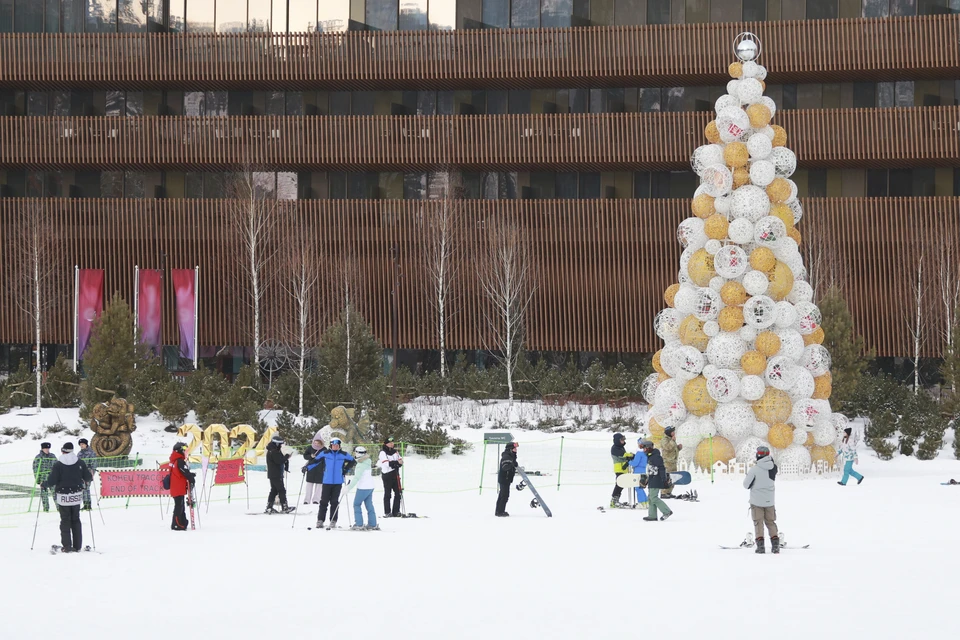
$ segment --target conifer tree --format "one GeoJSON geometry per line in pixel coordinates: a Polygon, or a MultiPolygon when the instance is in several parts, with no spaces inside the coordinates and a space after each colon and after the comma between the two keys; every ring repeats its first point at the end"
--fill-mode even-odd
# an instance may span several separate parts
{"type": "Polygon", "coordinates": [[[380,376],[382,369],[382,347],[373,335],[370,325],[354,309],[349,326],[349,359],[348,356],[347,323],[342,319],[327,329],[321,340],[320,357],[321,367],[330,387],[331,400],[335,402],[354,401],[359,393],[380,376]]]}
{"type": "Polygon", "coordinates": [[[49,407],[75,407],[79,405],[80,395],[79,377],[73,370],[62,353],[57,358],[54,365],[49,369],[42,391],[45,405],[49,407]]]}
{"type": "Polygon", "coordinates": [[[819,304],[822,316],[822,326],[825,334],[823,345],[831,354],[832,394],[830,400],[836,412],[850,412],[859,380],[870,362],[875,356],[872,349],[865,354],[863,337],[856,332],[849,308],[838,287],[833,286],[827,292],[819,304]]]}

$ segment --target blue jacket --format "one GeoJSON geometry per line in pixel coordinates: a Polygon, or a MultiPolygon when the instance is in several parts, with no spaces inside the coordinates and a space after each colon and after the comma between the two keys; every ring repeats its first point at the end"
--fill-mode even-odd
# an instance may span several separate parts
{"type": "Polygon", "coordinates": [[[640,449],[630,461],[629,465],[632,469],[632,473],[637,474],[647,474],[647,465],[648,459],[647,455],[643,449],[640,449]]]}
{"type": "Polygon", "coordinates": [[[355,459],[349,454],[341,450],[334,451],[327,449],[316,455],[314,463],[307,465],[308,472],[319,464],[322,471],[322,484],[343,484],[344,480],[344,463],[350,463],[351,468],[355,463],[355,459]]]}

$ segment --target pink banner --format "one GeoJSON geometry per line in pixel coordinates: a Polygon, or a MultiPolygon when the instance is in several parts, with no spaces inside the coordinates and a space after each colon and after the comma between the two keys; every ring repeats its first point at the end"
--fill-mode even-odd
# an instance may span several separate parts
{"type": "Polygon", "coordinates": [[[141,331],[141,341],[155,353],[159,354],[161,342],[162,308],[162,271],[156,270],[140,269],[138,276],[139,285],[137,309],[138,315],[137,321],[141,331]]]}
{"type": "Polygon", "coordinates": [[[89,342],[92,325],[95,319],[101,315],[103,308],[103,296],[104,270],[98,269],[80,269],[78,273],[77,311],[77,358],[82,359],[83,354],[89,342]]]}
{"type": "Polygon", "coordinates": [[[126,497],[149,496],[161,496],[170,493],[162,487],[163,477],[167,475],[168,470],[155,470],[118,471],[110,472],[100,471],[101,497],[126,497]]]}
{"type": "Polygon", "coordinates": [[[245,482],[244,473],[244,459],[238,457],[237,459],[223,460],[218,460],[214,482],[215,485],[225,485],[245,482]]]}
{"type": "Polygon", "coordinates": [[[180,356],[192,360],[195,356],[195,338],[196,334],[195,317],[195,279],[196,273],[194,269],[173,269],[171,271],[176,303],[176,314],[180,337],[180,356]]]}

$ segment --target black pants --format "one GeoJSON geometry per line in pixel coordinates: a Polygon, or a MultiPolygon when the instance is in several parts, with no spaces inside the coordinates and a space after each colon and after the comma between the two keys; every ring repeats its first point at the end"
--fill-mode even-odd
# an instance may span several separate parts
{"type": "Polygon", "coordinates": [[[273,507],[276,498],[279,496],[280,503],[283,508],[287,508],[287,496],[282,476],[279,478],[270,478],[270,483],[271,489],[268,498],[268,507],[273,507]]]}
{"type": "Polygon", "coordinates": [[[495,514],[498,515],[505,513],[505,509],[510,495],[510,482],[499,482],[499,490],[495,514]]]}
{"type": "Polygon", "coordinates": [[[321,497],[318,515],[318,522],[323,522],[326,518],[328,505],[330,506],[331,522],[336,523],[338,519],[339,499],[342,488],[342,484],[323,484],[321,492],[321,497]]]}
{"type": "Polygon", "coordinates": [[[381,475],[382,479],[384,491],[384,496],[383,500],[384,508],[383,514],[388,515],[397,516],[401,515],[401,488],[399,475],[399,471],[392,471],[381,475]],[[391,507],[391,493],[393,493],[392,510],[391,507]]]}
{"type": "Polygon", "coordinates": [[[173,518],[171,528],[175,530],[186,530],[188,525],[188,521],[185,510],[185,496],[183,495],[173,497],[174,503],[173,518]]]}
{"type": "Polygon", "coordinates": [[[64,550],[71,550],[78,551],[82,550],[82,529],[80,515],[80,505],[68,506],[58,506],[61,520],[60,521],[61,543],[64,550]]]}
{"type": "MultiPolygon", "coordinates": [[[[623,489],[622,487],[615,483],[615,486],[612,495],[613,498],[618,500],[621,496],[623,489]]],[[[615,473],[615,477],[618,478],[625,473],[615,473]]]]}

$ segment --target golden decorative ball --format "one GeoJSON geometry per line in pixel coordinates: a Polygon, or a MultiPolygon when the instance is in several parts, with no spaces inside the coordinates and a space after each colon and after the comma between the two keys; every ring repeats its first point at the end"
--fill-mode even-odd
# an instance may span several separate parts
{"type": "Polygon", "coordinates": [[[799,246],[802,240],[802,237],[799,231],[794,227],[788,231],[788,236],[794,240],[799,246]]]}
{"type": "Polygon", "coordinates": [[[722,301],[727,305],[734,306],[741,306],[747,301],[748,296],[745,289],[741,283],[732,280],[723,284],[720,291],[722,301]]]}
{"type": "Polygon", "coordinates": [[[751,126],[756,129],[760,129],[765,127],[770,123],[772,116],[770,109],[765,104],[759,103],[753,103],[746,110],[751,126]]]}
{"type": "Polygon", "coordinates": [[[657,422],[655,418],[651,417],[650,416],[647,427],[652,440],[657,440],[663,437],[664,433],[664,427],[657,422]]]}
{"type": "Polygon", "coordinates": [[[821,460],[825,462],[828,467],[833,467],[836,461],[836,452],[832,445],[820,446],[814,444],[810,449],[811,461],[814,465],[821,460]]]}
{"type": "Polygon", "coordinates": [[[704,287],[709,286],[710,280],[717,275],[714,266],[714,257],[708,253],[705,249],[699,249],[692,256],[688,264],[688,272],[692,281],[699,287],[704,287]]]}
{"type": "Polygon", "coordinates": [[[832,394],[832,376],[830,372],[814,378],[815,386],[814,391],[811,397],[814,399],[828,400],[832,394]]]}
{"type": "Polygon", "coordinates": [[[794,228],[794,215],[792,210],[785,204],[772,204],[770,210],[770,215],[780,219],[784,224],[788,232],[794,228]]]}
{"type": "Polygon", "coordinates": [[[729,64],[728,72],[731,78],[738,79],[742,76],[742,64],[740,61],[736,61],[729,64]]]}
{"type": "Polygon", "coordinates": [[[745,167],[741,167],[733,170],[733,187],[738,188],[747,184],[750,182],[749,170],[745,167]]]}
{"type": "Polygon", "coordinates": [[[717,435],[712,438],[707,438],[701,441],[697,447],[694,457],[694,463],[696,467],[705,470],[709,470],[715,462],[720,461],[728,465],[729,461],[736,458],[736,452],[731,442],[722,436],[717,435]]]}
{"type": "MultiPolygon", "coordinates": [[[[771,203],[780,204],[784,202],[790,197],[791,191],[789,184],[785,178],[777,177],[766,187],[766,192],[771,202],[771,203]]],[[[791,227],[792,225],[792,215],[791,217],[791,227]]]]}
{"type": "Polygon", "coordinates": [[[744,354],[740,359],[741,367],[746,375],[751,375],[758,376],[763,374],[766,368],[767,360],[765,356],[756,350],[751,350],[744,354]]]}
{"type": "Polygon", "coordinates": [[[654,354],[652,358],[652,366],[655,371],[660,374],[664,374],[665,372],[662,367],[661,362],[662,348],[654,354]]]}
{"type": "Polygon", "coordinates": [[[738,306],[726,306],[719,313],[718,323],[722,331],[730,333],[737,331],[744,325],[744,318],[742,308],[738,306]]]}
{"type": "Polygon", "coordinates": [[[792,426],[781,422],[773,425],[768,432],[768,440],[771,445],[779,449],[783,449],[789,446],[793,443],[794,431],[792,426]]]}
{"type": "Polygon", "coordinates": [[[759,83],[760,81],[761,89],[765,93],[766,85],[764,80],[760,80],[758,79],[759,83]]]}
{"type": "Polygon", "coordinates": [[[822,344],[825,338],[825,334],[822,326],[818,326],[816,330],[812,333],[803,336],[803,338],[805,345],[818,344],[822,344]]]}
{"type": "Polygon", "coordinates": [[[693,199],[692,204],[692,211],[694,215],[704,220],[716,212],[714,205],[714,198],[705,194],[700,194],[693,199]]]}
{"type": "Polygon", "coordinates": [[[776,354],[781,349],[781,341],[779,336],[770,331],[764,331],[757,335],[755,342],[756,348],[761,354],[768,358],[776,354]]]}
{"type": "Polygon", "coordinates": [[[702,376],[697,376],[685,384],[682,393],[682,399],[687,410],[691,414],[698,416],[703,416],[711,413],[716,409],[717,403],[707,392],[707,384],[706,379],[702,376]]]}
{"type": "Polygon", "coordinates": [[[812,432],[807,432],[807,436],[805,441],[804,444],[805,447],[812,447],[815,443],[814,437],[812,432]]]}
{"type": "Polygon", "coordinates": [[[757,419],[770,425],[774,425],[777,423],[784,423],[789,419],[792,408],[792,401],[787,393],[773,387],[765,387],[764,395],[759,399],[753,402],[753,408],[757,419]]]}
{"type": "Polygon", "coordinates": [[[721,140],[718,128],[715,120],[708,122],[705,128],[704,133],[707,140],[712,144],[718,144],[721,140]]]}
{"type": "Polygon", "coordinates": [[[772,142],[772,147],[779,147],[786,146],[787,142],[787,134],[784,128],[778,125],[772,125],[774,136],[772,142]]]}
{"type": "Polygon", "coordinates": [[[669,307],[674,307],[674,299],[676,294],[679,290],[681,286],[677,283],[674,283],[667,288],[664,294],[664,299],[666,303],[669,307]]]}
{"type": "Polygon", "coordinates": [[[682,344],[692,346],[703,352],[705,351],[710,338],[703,332],[703,323],[694,316],[690,315],[682,320],[679,328],[678,335],[682,344]]]}
{"type": "Polygon", "coordinates": [[[766,295],[777,301],[783,301],[792,289],[794,284],[794,276],[791,269],[783,262],[777,261],[772,271],[768,275],[769,285],[766,295]]]}
{"type": "Polygon", "coordinates": [[[725,164],[732,168],[736,168],[745,167],[749,160],[749,153],[745,144],[740,142],[733,142],[726,145],[723,151],[725,164]]]}
{"type": "Polygon", "coordinates": [[[658,383],[661,383],[671,378],[670,377],[670,376],[665,373],[659,373],[657,374],[658,378],[658,383]]]}
{"type": "Polygon", "coordinates": [[[777,261],[775,255],[772,250],[767,247],[756,247],[750,254],[749,261],[752,268],[759,271],[766,273],[770,272],[775,266],[777,261]]]}
{"type": "Polygon", "coordinates": [[[705,220],[704,230],[707,237],[711,239],[722,240],[726,238],[728,233],[729,223],[728,219],[724,216],[719,214],[713,214],[705,220]]]}

